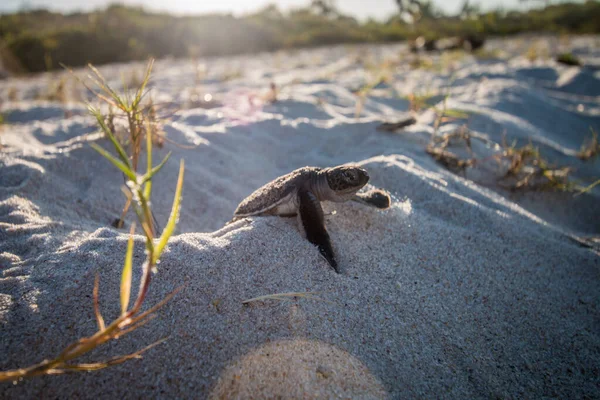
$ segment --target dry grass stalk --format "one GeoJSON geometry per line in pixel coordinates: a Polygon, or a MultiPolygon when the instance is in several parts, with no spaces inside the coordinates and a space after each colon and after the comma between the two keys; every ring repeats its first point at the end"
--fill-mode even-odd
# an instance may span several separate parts
{"type": "Polygon", "coordinates": [[[268,300],[288,300],[296,298],[302,298],[315,300],[328,302],[330,302],[317,296],[315,296],[316,292],[290,292],[286,293],[280,293],[260,296],[250,299],[242,301],[242,304],[246,305],[253,302],[268,300]]]}

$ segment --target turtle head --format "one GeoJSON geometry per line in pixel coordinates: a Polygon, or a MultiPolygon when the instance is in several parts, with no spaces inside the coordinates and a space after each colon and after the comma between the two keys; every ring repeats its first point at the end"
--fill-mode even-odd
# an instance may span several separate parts
{"type": "Polygon", "coordinates": [[[350,199],[358,191],[369,182],[369,176],[366,170],[357,166],[349,165],[340,166],[326,169],[325,173],[330,192],[330,201],[345,201],[350,199]]]}

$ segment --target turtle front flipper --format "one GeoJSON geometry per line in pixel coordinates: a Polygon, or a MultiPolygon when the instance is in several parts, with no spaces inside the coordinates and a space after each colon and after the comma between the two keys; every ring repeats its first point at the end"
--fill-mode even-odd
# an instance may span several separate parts
{"type": "Polygon", "coordinates": [[[390,195],[387,191],[380,189],[374,189],[369,191],[355,194],[350,200],[363,204],[375,207],[381,209],[386,209],[390,207],[391,203],[391,199],[390,195]]]}
{"type": "Polygon", "coordinates": [[[328,232],[325,227],[323,211],[319,201],[315,195],[311,192],[306,190],[300,190],[298,194],[298,222],[300,230],[303,232],[307,240],[313,244],[316,245],[321,254],[328,262],[335,271],[339,273],[338,267],[333,250],[328,232]]]}

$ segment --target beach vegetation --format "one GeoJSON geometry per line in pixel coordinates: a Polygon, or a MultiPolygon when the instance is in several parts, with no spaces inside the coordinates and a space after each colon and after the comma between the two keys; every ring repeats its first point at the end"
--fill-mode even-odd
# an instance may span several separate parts
{"type": "MultiPolygon", "coordinates": [[[[140,358],[141,354],[165,340],[161,339],[156,342],[133,353],[114,357],[103,361],[82,363],[77,360],[107,342],[115,340],[136,330],[156,317],[156,312],[178,292],[179,288],[172,292],[161,301],[146,310],[142,309],[150,287],[152,273],[156,271],[162,254],[176,226],[180,214],[184,172],[184,164],[181,160],[171,213],[163,232],[159,235],[154,222],[151,203],[152,185],[153,178],[161,169],[169,158],[169,154],[157,165],[153,165],[151,135],[145,135],[147,166],[145,173],[141,174],[134,168],[133,161],[106,122],[105,118],[99,109],[89,103],[88,110],[95,118],[98,125],[114,148],[116,156],[95,143],[90,145],[124,174],[126,181],[123,190],[129,203],[133,204],[140,228],[145,240],[145,259],[141,266],[141,276],[136,297],[131,302],[132,286],[135,224],[131,224],[121,276],[120,291],[120,315],[111,322],[107,323],[101,313],[99,301],[99,275],[96,276],[93,291],[93,308],[98,330],[91,336],[78,339],[69,345],[54,358],[46,360],[29,367],[0,372],[0,381],[10,381],[17,382],[22,379],[42,375],[52,375],[84,371],[94,371],[118,364],[134,358],[140,358]]],[[[136,90],[136,96],[132,99],[121,97],[104,84],[103,91],[98,96],[110,95],[105,101],[112,102],[122,110],[137,118],[134,112],[144,92],[143,88],[136,90]]],[[[150,62],[147,74],[144,79],[147,84],[152,64],[150,62]]],[[[90,66],[96,77],[102,78],[94,67],[90,66]]],[[[138,128],[137,121],[130,126],[138,128]]]]}
{"type": "Polygon", "coordinates": [[[559,63],[570,66],[581,66],[582,64],[579,58],[578,58],[571,53],[561,53],[556,57],[556,61],[559,63]]]}
{"type": "MultiPolygon", "coordinates": [[[[161,146],[164,138],[159,137],[158,120],[155,106],[151,100],[144,103],[149,93],[148,86],[153,66],[154,60],[150,58],[143,76],[133,88],[128,85],[135,80],[123,78],[123,86],[121,91],[114,89],[96,67],[91,64],[88,65],[89,73],[86,80],[76,77],[96,99],[108,106],[108,114],[98,119],[98,123],[102,122],[102,133],[111,132],[120,145],[131,164],[131,169],[137,174],[144,137],[150,135],[151,142],[161,146]],[[115,122],[118,118],[125,121],[124,135],[119,135],[115,122]]],[[[131,205],[131,198],[127,200],[120,217],[112,225],[121,229],[124,225],[124,219],[131,205]]],[[[130,76],[138,76],[134,74],[130,76]]]]}
{"type": "Polygon", "coordinates": [[[494,157],[499,163],[506,162],[508,166],[501,180],[508,183],[506,187],[511,190],[547,190],[570,191],[576,190],[579,186],[570,180],[570,174],[574,169],[570,166],[553,166],[541,156],[539,149],[530,143],[524,146],[518,147],[514,143],[510,145],[503,144],[503,151],[494,157]]]}
{"type": "Polygon", "coordinates": [[[40,100],[63,103],[67,103],[69,99],[67,85],[68,84],[66,76],[62,76],[58,79],[53,79],[55,78],[48,79],[47,85],[45,89],[37,93],[35,97],[36,100],[40,100]]]}

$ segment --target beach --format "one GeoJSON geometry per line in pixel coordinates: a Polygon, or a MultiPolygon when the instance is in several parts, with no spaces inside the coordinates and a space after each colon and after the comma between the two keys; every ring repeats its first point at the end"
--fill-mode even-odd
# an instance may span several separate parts
{"type": "MultiPolygon", "coordinates": [[[[175,232],[154,274],[146,305],[156,304],[175,289],[182,288],[147,325],[83,357],[86,363],[136,351],[162,338],[168,339],[136,360],[95,372],[42,377],[0,385],[1,398],[507,398],[596,398],[600,396],[600,200],[600,186],[576,196],[577,191],[511,189],[501,146],[532,144],[554,166],[570,166],[572,180],[585,187],[600,178],[599,159],[581,160],[576,155],[593,130],[600,131],[600,38],[522,37],[490,40],[485,47],[498,56],[485,60],[468,54],[448,60],[433,59],[441,68],[414,68],[406,45],[342,46],[190,61],[157,60],[149,87],[155,104],[168,104],[163,126],[167,141],[153,152],[156,161],[172,151],[170,160],[154,178],[152,204],[158,223],[164,226],[169,216],[181,158],[186,166],[181,215],[175,232]],[[228,225],[238,204],[258,187],[299,167],[330,167],[347,163],[358,164],[369,172],[369,186],[387,190],[393,199],[390,209],[382,210],[351,202],[321,204],[342,273],[336,275],[312,244],[301,236],[294,218],[248,217],[228,225]],[[453,172],[425,151],[433,135],[440,136],[463,128],[471,133],[471,142],[451,141],[448,149],[463,158],[476,158],[475,165],[453,172]],[[551,54],[564,48],[584,60],[584,67],[563,66],[549,56],[531,60],[522,55],[534,39],[551,54]],[[393,132],[378,130],[379,124],[401,121],[412,115],[417,123],[393,132]],[[310,293],[314,296],[296,296],[243,303],[247,299],[279,293],[310,293]],[[436,119],[442,109],[461,111],[436,128],[436,119]],[[412,112],[415,95],[426,97],[429,105],[412,112]],[[194,96],[205,103],[188,105],[194,96]],[[269,85],[276,83],[276,100],[269,85]]],[[[110,226],[125,205],[122,174],[91,147],[91,142],[113,151],[80,100],[87,99],[85,92],[70,93],[69,102],[36,100],[35,95],[69,72],[0,80],[0,111],[4,116],[0,142],[0,371],[22,367],[53,357],[73,341],[96,332],[92,295],[95,274],[100,276],[100,308],[107,321],[119,316],[119,284],[133,212],[128,213],[124,230],[110,226]]],[[[143,72],[144,63],[106,65],[98,69],[115,85],[133,70],[143,72]]],[[[134,282],[138,282],[144,255],[144,237],[135,236],[134,282]]]]}

